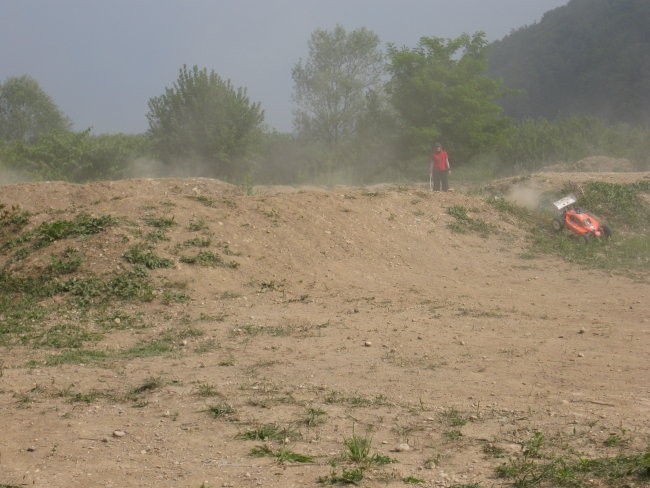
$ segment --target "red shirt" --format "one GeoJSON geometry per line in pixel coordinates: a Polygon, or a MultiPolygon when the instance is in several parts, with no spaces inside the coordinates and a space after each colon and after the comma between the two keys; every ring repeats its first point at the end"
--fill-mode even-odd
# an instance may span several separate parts
{"type": "Polygon", "coordinates": [[[433,152],[430,159],[430,171],[445,171],[450,168],[448,159],[448,155],[446,151],[442,150],[441,151],[433,152]]]}

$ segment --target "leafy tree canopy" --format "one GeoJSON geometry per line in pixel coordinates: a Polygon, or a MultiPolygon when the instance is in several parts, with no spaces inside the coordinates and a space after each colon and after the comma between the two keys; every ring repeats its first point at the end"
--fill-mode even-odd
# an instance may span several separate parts
{"type": "Polygon", "coordinates": [[[35,80],[25,74],[24,76],[8,78],[4,83],[0,84],[0,140],[7,142],[20,141],[30,142],[42,135],[53,130],[68,130],[71,124],[69,120],[57,107],[50,96],[43,91],[35,80]]]}
{"type": "Polygon", "coordinates": [[[0,168],[4,167],[23,178],[47,180],[60,180],[78,182],[102,179],[116,179],[130,176],[133,162],[137,158],[147,155],[149,140],[145,135],[108,134],[96,136],[90,135],[90,129],[78,132],[63,130],[52,130],[29,143],[17,141],[0,146],[0,168]]]}
{"type": "Polygon", "coordinates": [[[391,102],[399,116],[403,127],[403,142],[406,148],[415,154],[429,150],[435,141],[440,141],[456,155],[456,160],[466,160],[481,151],[494,147],[499,141],[506,124],[499,114],[501,110],[496,101],[501,94],[500,85],[486,76],[486,42],[484,33],[480,32],[472,36],[464,34],[455,39],[445,39],[434,37],[423,37],[415,49],[389,47],[389,70],[392,75],[388,89],[391,102]]]}
{"type": "Polygon", "coordinates": [[[320,142],[331,148],[336,146],[354,136],[366,105],[366,94],[379,89],[383,67],[384,56],[379,47],[379,36],[364,28],[348,32],[339,24],[333,31],[318,29],[312,33],[309,43],[309,55],[307,60],[298,62],[291,71],[294,82],[294,98],[299,108],[295,113],[295,127],[300,135],[320,142]]]}
{"type": "Polygon", "coordinates": [[[166,162],[194,163],[207,164],[210,174],[228,179],[242,170],[236,166],[237,160],[245,154],[251,142],[251,138],[260,128],[264,118],[264,114],[259,103],[251,103],[244,88],[235,88],[229,80],[223,80],[215,72],[195,66],[190,70],[185,65],[180,69],[178,78],[171,88],[166,88],[164,94],[149,100],[147,117],[154,150],[161,159],[166,162]]]}

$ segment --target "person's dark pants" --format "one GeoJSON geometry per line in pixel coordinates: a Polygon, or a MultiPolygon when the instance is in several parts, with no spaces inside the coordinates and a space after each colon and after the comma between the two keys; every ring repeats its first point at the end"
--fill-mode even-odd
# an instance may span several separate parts
{"type": "Polygon", "coordinates": [[[448,191],[448,171],[441,171],[433,170],[433,191],[448,191]]]}

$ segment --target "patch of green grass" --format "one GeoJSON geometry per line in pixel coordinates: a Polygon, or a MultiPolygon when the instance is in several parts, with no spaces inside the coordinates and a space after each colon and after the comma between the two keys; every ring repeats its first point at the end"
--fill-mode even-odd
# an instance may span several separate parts
{"type": "Polygon", "coordinates": [[[42,347],[57,348],[61,349],[66,348],[73,349],[83,347],[86,342],[95,342],[102,338],[102,334],[91,332],[81,326],[65,323],[61,323],[53,326],[46,330],[34,334],[32,340],[32,345],[36,347],[42,347]]]}
{"type": "Polygon", "coordinates": [[[155,228],[160,229],[168,229],[172,227],[175,223],[174,221],[174,217],[155,217],[149,216],[142,219],[148,225],[155,228]]]}
{"type": "Polygon", "coordinates": [[[621,184],[601,182],[588,182],[579,187],[568,185],[559,192],[542,196],[545,205],[536,211],[526,210],[499,196],[490,197],[487,202],[501,213],[507,214],[517,219],[521,228],[530,229],[530,247],[521,257],[525,259],[532,259],[541,254],[551,254],[559,256],[571,263],[592,268],[611,269],[625,271],[633,275],[643,274],[650,269],[650,205],[647,199],[642,198],[641,193],[648,194],[650,185],[647,180],[631,184],[621,184]],[[591,239],[586,243],[566,229],[559,233],[554,232],[551,226],[553,215],[552,201],[573,191],[578,197],[577,206],[604,219],[613,230],[613,236],[609,239],[591,239]]]}
{"type": "Polygon", "coordinates": [[[51,256],[50,264],[45,272],[55,275],[61,275],[73,273],[78,270],[81,265],[82,260],[78,250],[68,246],[62,253],[61,257],[51,256]]]}
{"type": "Polygon", "coordinates": [[[189,230],[193,232],[197,232],[207,230],[209,230],[209,227],[206,222],[204,218],[197,218],[191,220],[188,225],[188,230],[189,230]]]}
{"type": "Polygon", "coordinates": [[[149,357],[165,355],[174,351],[175,349],[174,344],[169,339],[155,339],[148,341],[142,341],[131,347],[116,354],[118,358],[129,359],[149,357]]]}
{"type": "Polygon", "coordinates": [[[375,454],[370,455],[372,440],[369,436],[361,436],[354,434],[350,437],[344,439],[344,445],[346,449],[341,456],[342,459],[366,467],[373,465],[383,465],[397,462],[397,461],[387,456],[375,453],[375,454]]]}
{"type": "Polygon", "coordinates": [[[163,241],[168,241],[169,239],[166,234],[164,229],[155,229],[144,236],[145,241],[149,242],[154,244],[163,241]]]}
{"type": "Polygon", "coordinates": [[[465,207],[460,205],[455,205],[447,208],[447,213],[456,219],[448,224],[448,228],[454,232],[461,233],[473,232],[478,233],[483,237],[487,237],[490,233],[494,232],[494,226],[491,225],[480,219],[471,217],[469,216],[465,207]]]}
{"type": "Polygon", "coordinates": [[[360,485],[364,477],[364,472],[363,468],[358,467],[356,468],[347,469],[343,468],[341,474],[338,474],[337,470],[333,469],[332,470],[329,476],[317,478],[320,484],[328,485],[347,484],[360,485]]]}
{"type": "Polygon", "coordinates": [[[454,408],[449,408],[441,413],[440,416],[447,425],[453,427],[460,427],[466,424],[467,420],[461,413],[461,412],[454,408]]]}
{"type": "Polygon", "coordinates": [[[44,362],[46,366],[56,366],[64,364],[85,364],[101,362],[111,358],[111,353],[106,351],[101,351],[86,349],[71,349],[55,355],[48,356],[44,362]]]}
{"type": "Polygon", "coordinates": [[[174,303],[185,303],[190,300],[190,296],[181,292],[176,292],[172,290],[164,289],[161,298],[161,302],[166,305],[174,303]]]}
{"type": "Polygon", "coordinates": [[[513,458],[497,467],[495,472],[499,478],[512,479],[514,487],[523,488],[538,486],[546,487],[565,486],[569,487],[606,486],[617,488],[625,488],[635,486],[637,481],[647,483],[650,479],[650,449],[640,453],[623,453],[613,457],[596,458],[594,459],[580,455],[571,450],[566,452],[544,452],[545,440],[543,434],[537,432],[532,438],[523,443],[524,449],[522,455],[513,458]]]}
{"type": "Polygon", "coordinates": [[[202,248],[209,247],[212,241],[210,237],[198,237],[191,239],[187,240],[178,246],[182,248],[195,247],[202,248]]]}
{"type": "Polygon", "coordinates": [[[27,224],[31,215],[28,211],[21,210],[20,206],[14,205],[10,208],[7,208],[5,204],[0,203],[0,237],[3,237],[4,229],[9,228],[13,232],[27,224]]]}
{"type": "Polygon", "coordinates": [[[153,247],[145,243],[138,243],[128,249],[123,255],[127,262],[137,265],[141,265],[149,269],[169,268],[172,267],[173,263],[170,259],[160,257],[156,255],[153,247]]]}
{"type": "Polygon", "coordinates": [[[121,311],[109,311],[106,315],[100,316],[95,319],[95,324],[103,331],[138,329],[144,329],[150,327],[152,324],[148,324],[143,320],[144,314],[141,313],[131,316],[121,311]]]}
{"type": "Polygon", "coordinates": [[[146,272],[142,268],[137,267],[132,271],[128,271],[112,276],[106,285],[106,290],[109,296],[123,300],[134,300],[147,302],[152,300],[154,296],[154,292],[153,287],[146,272]]]}
{"type": "Polygon", "coordinates": [[[314,458],[313,456],[297,453],[285,447],[281,447],[279,450],[274,450],[266,444],[262,446],[257,446],[251,449],[250,455],[254,457],[271,457],[276,459],[278,463],[282,464],[287,462],[296,463],[308,463],[313,462],[314,458]]]}
{"type": "Polygon", "coordinates": [[[221,256],[211,251],[202,251],[192,256],[184,255],[180,257],[180,262],[187,264],[199,265],[209,267],[229,267],[225,262],[221,256]]]}
{"type": "Polygon", "coordinates": [[[93,403],[98,400],[107,396],[106,394],[100,391],[94,389],[87,392],[73,392],[72,389],[73,385],[71,385],[64,389],[57,392],[56,396],[66,399],[68,403],[84,403],[89,404],[93,403]]]}
{"type": "Polygon", "coordinates": [[[424,484],[425,480],[418,478],[414,476],[407,476],[402,479],[402,481],[406,484],[424,484]]]}
{"type": "Polygon", "coordinates": [[[650,193],[650,181],[647,180],[630,184],[621,184],[596,181],[586,183],[582,188],[582,192],[578,196],[578,205],[609,221],[615,227],[622,227],[631,228],[640,227],[646,231],[650,226],[650,206],[641,199],[640,193],[650,193]]]}

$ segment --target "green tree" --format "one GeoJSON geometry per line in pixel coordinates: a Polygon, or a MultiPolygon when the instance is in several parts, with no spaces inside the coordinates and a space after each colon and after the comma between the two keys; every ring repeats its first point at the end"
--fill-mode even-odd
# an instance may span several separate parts
{"type": "Polygon", "coordinates": [[[439,140],[454,154],[456,162],[466,160],[482,151],[492,148],[497,145],[508,122],[500,116],[501,109],[496,101],[501,94],[499,83],[485,76],[486,64],[486,42],[484,33],[480,32],[472,36],[464,34],[455,39],[445,39],[433,37],[422,37],[415,49],[389,47],[389,71],[391,75],[388,90],[391,102],[400,119],[402,126],[402,143],[407,154],[420,154],[429,150],[434,141],[439,140]]]}
{"type": "Polygon", "coordinates": [[[185,65],[180,69],[178,78],[171,88],[166,88],[164,94],[149,100],[147,118],[154,151],[164,163],[193,163],[205,166],[210,174],[227,179],[246,172],[239,159],[245,155],[251,143],[252,138],[260,129],[265,115],[259,103],[251,103],[244,88],[235,88],[229,80],[223,80],[214,72],[194,66],[190,71],[185,65]]]}
{"type": "Polygon", "coordinates": [[[313,32],[309,41],[309,55],[306,61],[301,61],[294,66],[292,73],[294,84],[294,99],[299,108],[295,111],[294,126],[300,135],[319,142],[331,149],[348,140],[356,134],[358,124],[366,109],[366,96],[369,92],[379,89],[383,70],[384,55],[379,48],[380,41],[377,35],[363,27],[348,33],[342,26],[338,25],[332,32],[318,29],[313,32]]]}
{"type": "Polygon", "coordinates": [[[88,129],[78,132],[63,130],[52,130],[30,143],[19,141],[0,145],[0,166],[8,169],[23,178],[80,182],[102,179],[115,179],[129,176],[132,170],[132,164],[135,159],[148,155],[148,138],[143,135],[130,135],[120,134],[93,136],[88,129]]]}
{"type": "Polygon", "coordinates": [[[45,93],[34,79],[25,75],[20,77],[9,77],[0,87],[0,140],[7,142],[20,141],[30,142],[42,135],[53,130],[68,130],[71,124],[69,120],[58,108],[50,96],[45,93]]]}

